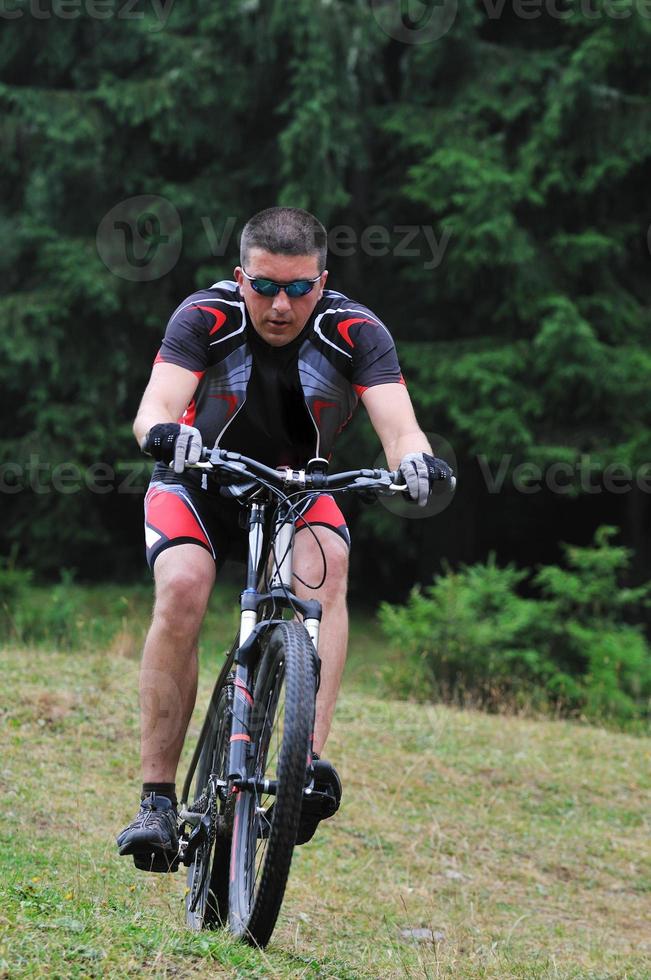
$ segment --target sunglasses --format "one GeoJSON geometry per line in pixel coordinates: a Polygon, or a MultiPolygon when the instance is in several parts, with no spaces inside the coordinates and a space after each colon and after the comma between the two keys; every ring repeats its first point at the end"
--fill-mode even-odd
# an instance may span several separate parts
{"type": "Polygon", "coordinates": [[[249,280],[254,291],[266,297],[276,297],[282,288],[289,298],[297,298],[307,295],[313,288],[315,283],[321,279],[321,274],[312,279],[301,279],[286,283],[280,283],[264,278],[251,276],[242,270],[243,275],[249,280]]]}

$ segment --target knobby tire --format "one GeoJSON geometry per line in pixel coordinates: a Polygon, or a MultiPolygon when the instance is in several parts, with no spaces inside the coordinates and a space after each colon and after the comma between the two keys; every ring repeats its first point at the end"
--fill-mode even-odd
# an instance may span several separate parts
{"type": "Polygon", "coordinates": [[[297,833],[314,721],[316,684],[313,647],[304,625],[289,621],[275,627],[267,640],[255,678],[251,765],[248,771],[259,779],[270,778],[277,780],[277,794],[268,798],[250,791],[238,792],[235,805],[230,868],[229,910],[229,929],[236,936],[255,946],[264,947],[272,934],[282,903],[297,833]],[[261,827],[266,827],[267,837],[261,838],[261,827]],[[271,820],[267,818],[265,810],[271,812],[271,820]]]}

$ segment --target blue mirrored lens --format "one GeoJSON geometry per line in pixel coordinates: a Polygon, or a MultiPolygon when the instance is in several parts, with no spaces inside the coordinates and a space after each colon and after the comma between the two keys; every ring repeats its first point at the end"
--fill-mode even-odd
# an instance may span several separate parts
{"type": "Polygon", "coordinates": [[[269,297],[274,297],[280,292],[280,286],[270,280],[259,278],[251,279],[251,285],[254,290],[262,295],[269,297]]]}
{"type": "Polygon", "coordinates": [[[314,283],[309,280],[297,280],[282,286],[271,280],[260,278],[251,279],[252,288],[258,293],[267,297],[275,297],[279,292],[282,287],[289,298],[297,298],[305,295],[312,290],[314,283]]]}
{"type": "Polygon", "coordinates": [[[287,294],[290,298],[294,298],[306,295],[308,293],[312,290],[314,283],[308,280],[298,280],[288,284],[285,288],[287,294]]]}

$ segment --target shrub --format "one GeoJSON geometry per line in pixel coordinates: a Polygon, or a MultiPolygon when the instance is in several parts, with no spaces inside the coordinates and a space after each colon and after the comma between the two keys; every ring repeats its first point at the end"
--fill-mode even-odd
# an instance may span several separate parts
{"type": "Polygon", "coordinates": [[[0,559],[0,627],[3,640],[16,633],[15,615],[21,601],[27,592],[31,579],[31,572],[15,568],[12,560],[0,559]]]}
{"type": "Polygon", "coordinates": [[[616,528],[600,527],[591,547],[564,546],[566,568],[547,566],[534,575],[530,571],[498,566],[493,555],[488,562],[447,572],[423,590],[414,588],[405,606],[381,605],[379,616],[383,631],[403,652],[403,662],[389,666],[391,684],[405,694],[452,700],[472,700],[492,709],[524,702],[592,719],[628,723],[651,717],[651,651],[641,627],[630,622],[630,617],[650,600],[651,582],[632,590],[618,584],[630,567],[631,551],[611,544],[616,528]],[[518,591],[527,579],[538,596],[526,599],[518,591]]]}
{"type": "Polygon", "coordinates": [[[36,586],[31,584],[31,577],[28,572],[12,570],[10,576],[5,569],[0,569],[0,600],[3,612],[3,641],[29,646],[45,646],[56,649],[71,650],[108,647],[119,632],[126,632],[133,618],[139,643],[141,628],[140,596],[137,590],[131,589],[133,603],[114,587],[92,589],[75,584],[73,571],[62,569],[59,583],[51,586],[36,586]]]}
{"type": "Polygon", "coordinates": [[[61,649],[72,649],[77,647],[79,642],[79,629],[81,622],[79,592],[73,583],[73,573],[67,570],[62,570],[59,584],[46,588],[33,588],[24,593],[16,604],[13,617],[15,635],[19,642],[27,644],[39,644],[46,643],[61,649]]]}

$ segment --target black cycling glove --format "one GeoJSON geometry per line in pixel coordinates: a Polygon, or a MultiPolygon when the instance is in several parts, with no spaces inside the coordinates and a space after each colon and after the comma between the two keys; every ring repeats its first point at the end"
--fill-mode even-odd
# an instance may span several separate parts
{"type": "Polygon", "coordinates": [[[453,474],[449,465],[443,460],[436,458],[425,452],[409,453],[404,456],[400,464],[399,471],[407,484],[409,497],[422,507],[427,505],[432,487],[440,481],[447,481],[452,484],[453,474]]]}
{"type": "Polygon", "coordinates": [[[143,451],[157,460],[167,463],[173,463],[174,473],[182,473],[188,463],[192,464],[199,461],[203,441],[200,431],[194,427],[179,423],[160,423],[155,425],[149,430],[141,447],[143,451]]]}

